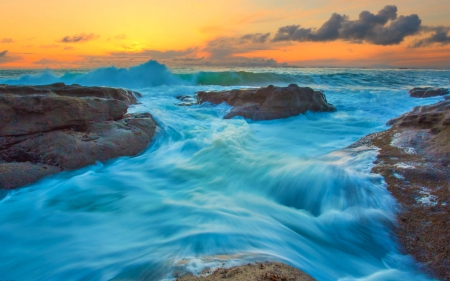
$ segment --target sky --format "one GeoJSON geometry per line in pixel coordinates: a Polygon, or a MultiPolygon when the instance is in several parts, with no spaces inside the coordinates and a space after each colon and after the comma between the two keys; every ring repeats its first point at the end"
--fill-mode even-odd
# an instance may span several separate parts
{"type": "Polygon", "coordinates": [[[0,69],[93,68],[108,66],[129,67],[152,59],[171,66],[227,66],[232,67],[244,66],[357,67],[450,68],[450,0],[376,0],[231,0],[223,1],[197,0],[127,0],[0,0],[0,69]]]}

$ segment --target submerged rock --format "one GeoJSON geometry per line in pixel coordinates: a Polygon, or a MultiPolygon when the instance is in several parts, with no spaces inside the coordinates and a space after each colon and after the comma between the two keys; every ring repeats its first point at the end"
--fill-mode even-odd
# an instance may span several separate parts
{"type": "Polygon", "coordinates": [[[177,278],[178,281],[214,281],[218,280],[239,281],[255,281],[259,280],[264,281],[264,280],[271,281],[282,281],[286,280],[293,281],[314,281],[315,279],[307,274],[295,268],[281,263],[273,262],[250,264],[228,268],[220,268],[212,272],[203,272],[204,277],[198,277],[191,274],[185,275],[180,278],[177,278]]]}
{"type": "Polygon", "coordinates": [[[364,145],[375,146],[379,148],[379,155],[372,172],[382,175],[385,179],[388,189],[401,205],[396,233],[402,245],[405,252],[414,256],[416,260],[424,264],[425,271],[443,280],[450,280],[450,225],[448,221],[450,213],[450,99],[435,104],[417,107],[410,112],[387,122],[392,126],[389,130],[364,137],[352,146],[359,146],[364,145]]]}
{"type": "Polygon", "coordinates": [[[422,88],[423,87],[417,87],[410,90],[409,91],[410,96],[412,97],[421,98],[425,98],[429,97],[447,95],[449,92],[449,90],[444,88],[438,88],[426,87],[422,88]]]}
{"type": "Polygon", "coordinates": [[[144,150],[153,137],[157,125],[150,114],[133,114],[125,115],[129,105],[137,102],[137,93],[121,89],[97,87],[83,87],[78,85],[66,86],[62,83],[45,86],[0,86],[0,189],[11,189],[31,183],[45,176],[65,170],[76,169],[100,161],[121,156],[127,156],[135,155],[144,150]]]}
{"type": "Polygon", "coordinates": [[[223,118],[228,119],[238,116],[255,120],[267,120],[285,118],[301,114],[307,111],[322,112],[329,112],[336,111],[335,107],[327,102],[325,95],[308,87],[300,87],[296,84],[292,84],[287,87],[280,87],[270,86],[257,89],[243,89],[215,92],[197,92],[197,99],[199,104],[207,102],[214,104],[219,104],[224,102],[233,107],[229,113],[223,118]]]}

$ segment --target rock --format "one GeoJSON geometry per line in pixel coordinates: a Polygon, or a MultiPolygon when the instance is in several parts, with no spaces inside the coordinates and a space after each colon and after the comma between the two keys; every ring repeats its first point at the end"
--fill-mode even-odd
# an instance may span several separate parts
{"type": "Polygon", "coordinates": [[[55,84],[34,86],[22,85],[17,86],[15,85],[0,85],[0,94],[14,94],[18,95],[39,94],[48,94],[53,93],[60,96],[77,97],[84,97],[113,99],[121,101],[128,105],[137,103],[137,98],[142,96],[140,93],[129,90],[119,88],[103,87],[84,87],[78,84],[66,85],[63,83],[53,83],[55,84]]]}
{"type": "Polygon", "coordinates": [[[135,155],[144,150],[153,137],[157,125],[149,113],[125,115],[130,102],[136,103],[136,99],[131,98],[131,91],[119,89],[95,87],[69,86],[59,83],[47,86],[1,86],[2,90],[13,88],[12,93],[0,93],[0,189],[7,189],[16,188],[33,182],[45,176],[65,170],[76,169],[99,161],[103,161],[120,156],[130,156],[135,155]],[[37,89],[38,93],[34,93],[32,89],[37,89]],[[54,89],[58,89],[58,94],[54,93],[54,89]],[[82,96],[83,90],[87,96],[82,96]],[[63,91],[67,87],[68,93],[63,91]],[[121,99],[114,99],[119,95],[121,99]],[[104,95],[99,97],[94,95],[104,95]]]}
{"type": "Polygon", "coordinates": [[[436,88],[428,87],[420,88],[422,87],[417,87],[410,90],[409,91],[410,96],[412,97],[421,98],[425,98],[429,97],[447,95],[449,92],[449,90],[444,88],[436,88]]]}
{"type": "Polygon", "coordinates": [[[292,84],[287,87],[280,87],[270,86],[257,89],[247,89],[213,92],[199,92],[196,94],[199,105],[206,102],[214,104],[219,104],[224,102],[233,107],[229,113],[223,118],[228,119],[238,116],[255,120],[267,120],[285,118],[301,114],[307,111],[322,112],[329,112],[336,111],[335,107],[327,102],[325,95],[308,87],[299,87],[295,84],[292,84]]]}
{"type": "Polygon", "coordinates": [[[198,104],[195,98],[188,95],[184,95],[186,96],[177,96],[176,98],[182,102],[176,104],[176,105],[181,106],[189,106],[193,105],[198,104]]]}
{"type": "Polygon", "coordinates": [[[409,135],[405,141],[409,142],[415,150],[431,161],[438,161],[444,165],[450,165],[450,100],[445,100],[435,104],[416,107],[411,111],[399,117],[388,121],[387,125],[393,125],[392,130],[396,130],[403,135],[409,135]]]}
{"type": "Polygon", "coordinates": [[[114,99],[82,97],[61,96],[51,93],[45,94],[25,94],[27,95],[5,94],[0,96],[0,136],[13,136],[31,134],[39,132],[44,132],[67,127],[84,125],[89,123],[121,119],[126,112],[128,107],[126,103],[114,99]]]}
{"type": "Polygon", "coordinates": [[[405,252],[414,256],[416,260],[424,264],[423,270],[442,280],[450,280],[450,225],[448,221],[450,214],[450,99],[435,104],[417,107],[405,114],[388,122],[392,126],[389,130],[364,137],[350,147],[355,147],[364,145],[379,147],[378,157],[372,172],[383,176],[387,184],[387,188],[401,205],[399,216],[398,225],[395,231],[402,245],[405,252]]]}
{"type": "Polygon", "coordinates": [[[295,281],[314,281],[315,279],[307,274],[295,268],[281,263],[273,262],[266,262],[262,263],[249,264],[228,268],[220,268],[212,272],[203,272],[202,277],[198,277],[191,274],[187,274],[177,279],[179,281],[216,281],[220,280],[237,281],[259,280],[264,281],[264,280],[271,281],[282,281],[286,280],[295,281]]]}

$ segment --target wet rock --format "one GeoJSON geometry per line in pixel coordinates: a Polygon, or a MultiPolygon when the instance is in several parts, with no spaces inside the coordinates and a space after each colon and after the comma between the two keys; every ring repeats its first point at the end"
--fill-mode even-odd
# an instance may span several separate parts
{"type": "Polygon", "coordinates": [[[193,105],[198,104],[196,99],[194,97],[187,95],[183,96],[177,96],[176,98],[182,102],[176,104],[179,106],[189,106],[193,105]]]}
{"type": "Polygon", "coordinates": [[[211,273],[212,272],[205,272],[202,277],[198,277],[191,274],[187,274],[177,279],[179,281],[214,281],[218,280],[241,281],[255,280],[280,281],[314,281],[315,279],[307,274],[295,268],[281,263],[273,262],[266,262],[262,263],[250,264],[228,268],[220,268],[211,273]]]}
{"type": "Polygon", "coordinates": [[[444,88],[421,87],[420,87],[417,87],[410,90],[409,91],[410,96],[412,97],[421,98],[425,98],[429,97],[447,95],[449,92],[449,90],[444,88]]]}
{"type": "Polygon", "coordinates": [[[450,166],[450,100],[445,100],[436,104],[416,107],[411,111],[387,122],[392,126],[389,130],[366,136],[350,147],[367,146],[374,146],[379,148],[378,158],[372,171],[383,176],[387,184],[387,188],[401,205],[399,215],[398,226],[395,232],[405,252],[414,256],[416,260],[423,264],[423,270],[442,280],[450,280],[450,225],[448,221],[450,214],[450,166]]]}
{"type": "Polygon", "coordinates": [[[125,115],[130,103],[136,103],[138,94],[130,91],[121,89],[97,87],[67,86],[62,83],[58,83],[47,86],[2,86],[0,92],[0,189],[11,189],[31,183],[45,176],[65,170],[76,169],[100,161],[121,156],[128,156],[135,155],[144,150],[153,137],[157,125],[150,114],[133,114],[125,115]]]}
{"type": "Polygon", "coordinates": [[[335,107],[327,102],[325,95],[308,87],[300,87],[296,84],[292,84],[287,87],[280,87],[270,86],[257,89],[243,89],[215,92],[199,92],[196,94],[199,105],[206,102],[214,104],[219,104],[223,102],[234,107],[224,118],[229,119],[238,116],[255,120],[267,120],[285,118],[301,114],[307,111],[322,112],[329,112],[336,111],[335,107]]]}

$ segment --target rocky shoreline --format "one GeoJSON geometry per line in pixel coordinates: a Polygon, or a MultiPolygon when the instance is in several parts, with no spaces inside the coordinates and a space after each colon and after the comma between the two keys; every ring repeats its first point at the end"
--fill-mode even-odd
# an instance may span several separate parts
{"type": "MultiPolygon", "coordinates": [[[[52,174],[81,167],[120,156],[132,156],[141,152],[153,138],[157,125],[150,114],[126,114],[129,106],[136,103],[140,94],[129,90],[101,87],[87,87],[57,83],[43,86],[16,86],[0,85],[0,189],[12,189],[24,186],[52,174]]],[[[394,231],[405,253],[410,254],[423,265],[423,271],[443,280],[450,280],[450,227],[448,221],[450,214],[450,98],[436,104],[417,107],[410,112],[388,122],[392,127],[388,130],[366,136],[349,147],[369,146],[379,148],[379,154],[372,171],[383,176],[389,190],[399,203],[398,224],[394,231]]],[[[224,118],[242,117],[255,120],[267,120],[285,118],[303,113],[308,110],[331,112],[336,110],[322,93],[292,84],[287,87],[268,86],[258,89],[236,90],[217,92],[198,92],[195,101],[190,97],[178,97],[187,105],[208,102],[215,104],[225,102],[234,107],[224,118]]],[[[243,266],[217,270],[204,277],[184,276],[177,280],[315,280],[303,272],[283,264],[267,262],[263,264],[248,264],[243,266]]],[[[415,88],[410,91],[410,96],[419,98],[448,94],[448,89],[424,88],[415,88]]]]}
{"type": "Polygon", "coordinates": [[[0,85],[0,189],[13,189],[32,183],[46,176],[66,170],[75,169],[98,162],[121,156],[130,156],[138,154],[146,147],[153,137],[157,125],[150,114],[126,114],[129,105],[137,103],[137,98],[140,94],[129,90],[101,87],[85,87],[78,85],[66,85],[63,83],[41,86],[16,86],[0,85]]]}
{"type": "Polygon", "coordinates": [[[423,271],[442,280],[450,280],[450,225],[448,221],[450,216],[450,99],[435,104],[417,107],[410,112],[388,122],[392,127],[388,130],[366,136],[350,147],[367,146],[375,146],[380,150],[372,172],[383,176],[390,192],[399,203],[398,222],[395,233],[405,253],[409,254],[422,264],[423,271]]]}

